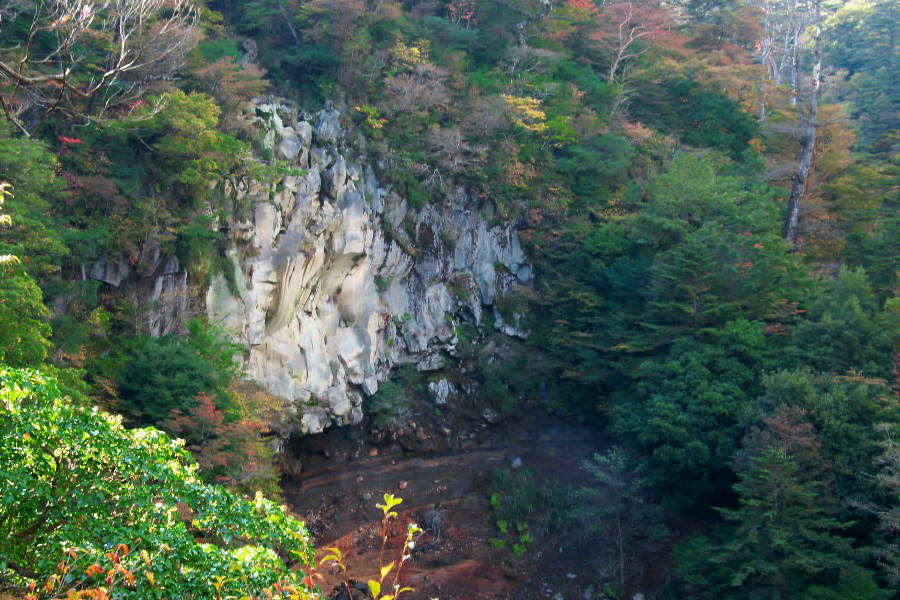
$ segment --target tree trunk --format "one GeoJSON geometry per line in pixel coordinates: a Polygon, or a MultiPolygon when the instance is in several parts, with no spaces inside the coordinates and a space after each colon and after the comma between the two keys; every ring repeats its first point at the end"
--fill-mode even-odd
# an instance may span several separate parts
{"type": "Polygon", "coordinates": [[[796,107],[798,104],[798,98],[800,93],[799,72],[799,38],[801,29],[798,27],[795,31],[793,36],[791,48],[791,90],[792,88],[791,104],[796,107]]]}
{"type": "Polygon", "coordinates": [[[767,113],[766,112],[766,103],[765,86],[765,82],[761,81],[758,86],[759,100],[759,111],[758,122],[761,123],[765,122],[767,113]]]}
{"type": "Polygon", "coordinates": [[[812,76],[812,83],[808,98],[808,111],[801,111],[801,143],[800,158],[797,172],[793,175],[793,179],[788,207],[788,215],[785,227],[785,240],[792,245],[796,244],[801,203],[804,194],[806,190],[812,163],[817,134],[817,125],[818,101],[821,85],[822,45],[821,0],[815,0],[814,5],[815,14],[814,35],[814,50],[812,76]]]}
{"type": "Polygon", "coordinates": [[[294,40],[298,45],[302,44],[300,37],[292,22],[291,17],[283,3],[279,0],[278,5],[279,10],[290,33],[294,40]]]}
{"type": "Polygon", "coordinates": [[[624,541],[621,519],[621,515],[617,514],[616,520],[617,524],[618,548],[620,567],[620,585],[624,593],[625,579],[625,564],[624,541]]]}
{"type": "Polygon", "coordinates": [[[541,0],[541,12],[537,15],[529,16],[524,20],[515,24],[513,27],[514,33],[519,47],[524,47],[527,45],[525,41],[525,30],[532,24],[541,20],[549,15],[552,10],[552,0],[541,0]]]}

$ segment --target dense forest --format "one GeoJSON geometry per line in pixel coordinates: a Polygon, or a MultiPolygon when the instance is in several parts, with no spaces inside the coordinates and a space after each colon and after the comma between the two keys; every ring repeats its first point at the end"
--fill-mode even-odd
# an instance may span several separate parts
{"type": "Polygon", "coordinates": [[[900,96],[896,50],[897,3],[889,0],[0,0],[0,598],[536,598],[587,598],[875,600],[899,597],[900,565],[900,96]],[[478,466],[476,552],[458,544],[467,534],[444,481],[445,505],[425,510],[401,457],[466,456],[521,431],[549,431],[551,426],[592,440],[567,452],[574,476],[513,455],[478,466]],[[371,471],[394,469],[401,486],[358,494],[370,510],[371,551],[339,541],[348,516],[337,501],[312,515],[299,509],[309,466],[324,455],[335,473],[340,440],[351,440],[371,471]],[[453,544],[485,559],[486,583],[464,594],[427,562],[428,553],[453,544]]]}

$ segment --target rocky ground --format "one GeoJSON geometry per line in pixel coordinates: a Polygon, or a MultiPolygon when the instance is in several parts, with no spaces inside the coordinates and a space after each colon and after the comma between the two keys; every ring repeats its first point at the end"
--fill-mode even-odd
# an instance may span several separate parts
{"type": "MultiPolygon", "coordinates": [[[[375,506],[387,491],[405,499],[386,554],[393,560],[401,542],[405,523],[412,519],[427,530],[418,541],[413,560],[403,573],[403,584],[416,588],[409,600],[432,598],[480,600],[511,598],[525,600],[542,598],[603,599],[602,590],[609,577],[609,565],[598,564],[597,547],[577,547],[565,539],[554,539],[552,534],[519,559],[507,549],[492,550],[488,540],[497,535],[488,492],[495,469],[522,464],[543,484],[582,482],[581,462],[609,443],[592,426],[562,423],[518,424],[495,426],[463,442],[457,450],[428,455],[404,452],[399,445],[373,446],[361,428],[336,428],[320,436],[307,437],[293,449],[305,464],[301,475],[284,480],[284,492],[289,505],[306,519],[319,548],[339,547],[347,558],[347,567],[354,578],[363,582],[375,574],[380,546],[379,510],[375,506]]],[[[332,589],[340,579],[334,574],[328,574],[323,588],[332,589]]]]}

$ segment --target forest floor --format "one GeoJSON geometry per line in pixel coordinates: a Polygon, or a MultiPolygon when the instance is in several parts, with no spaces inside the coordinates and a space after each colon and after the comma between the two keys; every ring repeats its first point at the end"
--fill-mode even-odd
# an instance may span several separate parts
{"type": "MultiPolygon", "coordinates": [[[[307,438],[294,449],[304,466],[301,475],[283,480],[283,488],[288,505],[307,522],[319,548],[336,547],[343,551],[351,578],[363,582],[376,575],[380,548],[380,510],[375,507],[386,491],[403,498],[386,553],[385,564],[395,559],[410,519],[429,529],[418,541],[412,561],[404,567],[402,583],[416,589],[407,599],[468,600],[554,598],[600,598],[603,585],[611,579],[609,565],[597,565],[598,552],[572,547],[565,540],[551,534],[534,544],[523,557],[515,557],[508,549],[492,549],[489,540],[499,535],[490,503],[489,492],[494,472],[520,457],[522,468],[529,469],[539,484],[585,484],[582,462],[610,444],[594,427],[546,420],[542,423],[508,423],[486,429],[456,450],[426,455],[406,452],[398,445],[377,447],[368,442],[362,428],[333,429],[323,435],[307,438]]],[[[326,573],[323,589],[332,590],[339,582],[338,576],[326,573]]]]}

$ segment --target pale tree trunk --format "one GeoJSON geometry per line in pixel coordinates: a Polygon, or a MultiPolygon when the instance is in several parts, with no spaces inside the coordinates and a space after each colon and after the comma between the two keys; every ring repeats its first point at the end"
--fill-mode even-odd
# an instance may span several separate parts
{"type": "Polygon", "coordinates": [[[814,49],[811,87],[808,97],[808,106],[806,111],[800,110],[801,144],[799,166],[792,178],[792,184],[788,207],[788,213],[785,229],[785,240],[792,245],[796,244],[801,203],[808,184],[808,179],[812,164],[817,134],[817,126],[818,100],[821,87],[822,43],[821,0],[814,0],[814,49]]]}
{"type": "MultiPolygon", "coordinates": [[[[774,66],[772,59],[772,50],[771,21],[771,9],[769,1],[766,0],[764,7],[765,15],[763,26],[765,34],[761,43],[760,52],[760,61],[763,71],[762,79],[758,85],[759,101],[759,116],[758,121],[761,123],[765,121],[766,115],[765,74],[768,69],[769,73],[775,69],[770,67],[770,60],[774,66]]],[[[772,76],[774,80],[774,72],[772,76]]]]}
{"type": "Polygon", "coordinates": [[[527,45],[525,39],[525,30],[531,25],[547,17],[551,13],[553,6],[552,0],[540,0],[541,4],[540,14],[534,15],[530,15],[524,20],[513,25],[513,31],[519,47],[524,47],[527,45]]]}
{"type": "Polygon", "coordinates": [[[791,87],[792,91],[791,98],[791,104],[796,107],[798,104],[798,98],[800,93],[799,72],[799,38],[801,29],[798,27],[795,31],[792,37],[791,54],[791,87]]]}
{"type": "Polygon", "coordinates": [[[303,44],[302,43],[297,31],[293,25],[291,17],[283,3],[279,0],[278,3],[279,10],[290,33],[295,42],[299,45],[303,44]]]}

